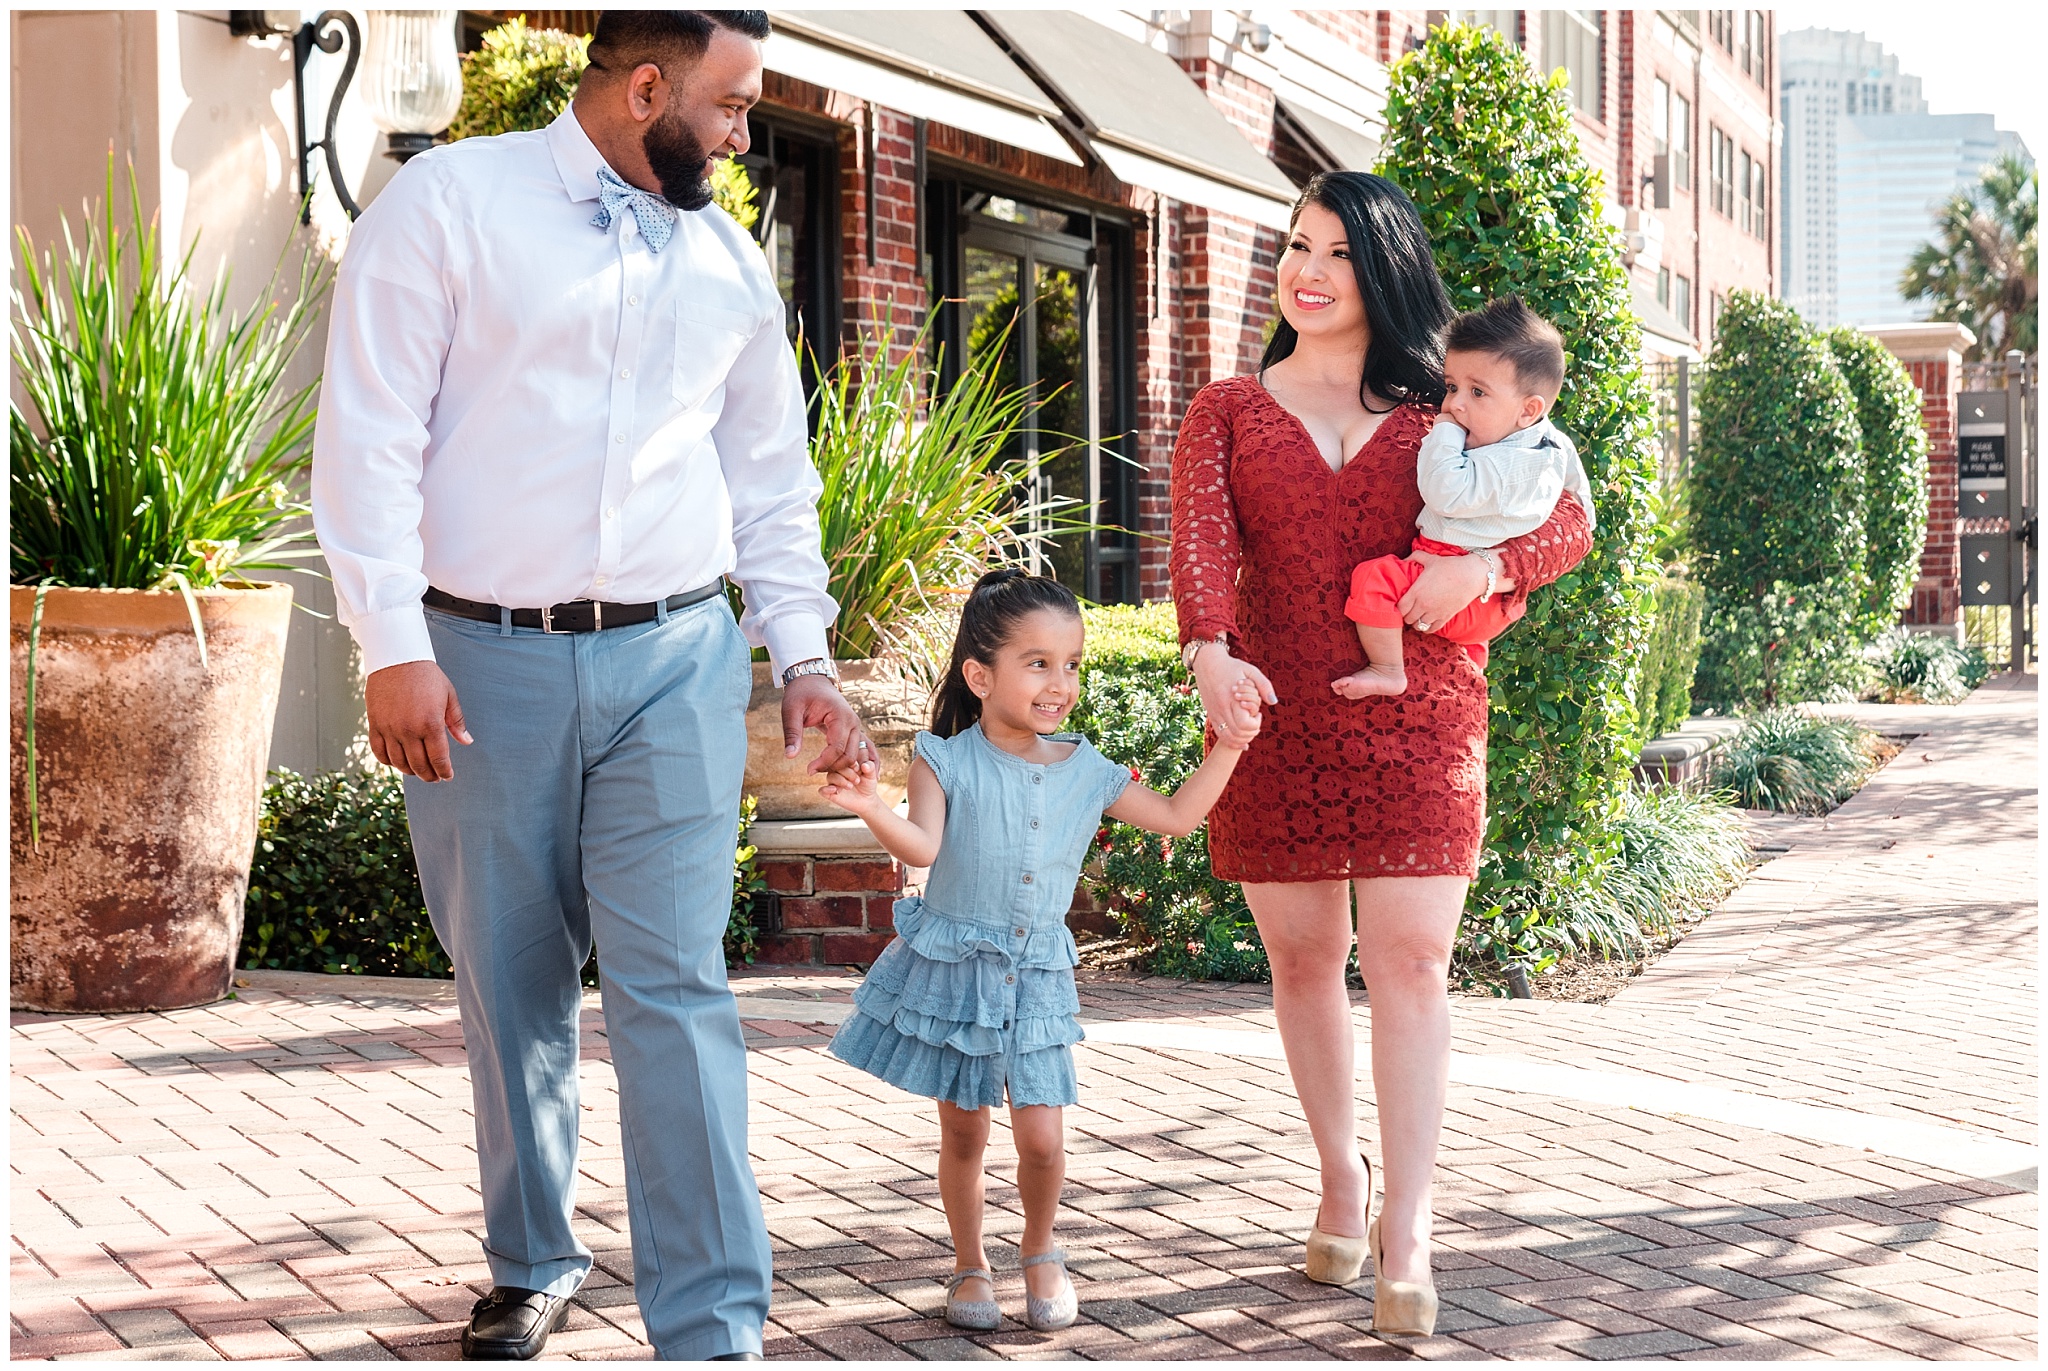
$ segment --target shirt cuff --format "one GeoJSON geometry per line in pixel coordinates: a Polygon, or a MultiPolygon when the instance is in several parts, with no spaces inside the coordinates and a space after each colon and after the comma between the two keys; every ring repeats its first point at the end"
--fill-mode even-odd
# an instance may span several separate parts
{"type": "Polygon", "coordinates": [[[434,661],[435,656],[420,604],[414,603],[356,617],[348,626],[359,647],[363,674],[367,676],[386,667],[419,660],[434,661]]]}
{"type": "Polygon", "coordinates": [[[791,612],[762,624],[760,630],[769,653],[773,675],[777,685],[781,683],[782,674],[790,665],[814,659],[830,657],[824,620],[814,613],[791,612]]]}

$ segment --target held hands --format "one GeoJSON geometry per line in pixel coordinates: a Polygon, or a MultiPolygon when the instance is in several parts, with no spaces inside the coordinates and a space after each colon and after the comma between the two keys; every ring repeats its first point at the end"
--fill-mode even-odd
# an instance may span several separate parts
{"type": "Polygon", "coordinates": [[[879,764],[870,754],[868,759],[849,763],[831,772],[818,792],[823,799],[857,816],[864,818],[884,807],[877,787],[879,764]]]}
{"type": "Polygon", "coordinates": [[[1260,729],[1262,704],[1278,704],[1278,698],[1268,678],[1258,668],[1234,658],[1223,644],[1202,647],[1194,657],[1193,676],[1208,719],[1216,728],[1219,742],[1238,751],[1249,745],[1260,729]]]}
{"type": "Polygon", "coordinates": [[[786,757],[795,758],[800,751],[805,730],[816,728],[825,734],[826,748],[807,768],[810,773],[832,773],[852,765],[862,757],[873,758],[875,754],[855,712],[828,676],[807,674],[790,681],[783,689],[782,716],[786,757]]]}
{"type": "Polygon", "coordinates": [[[1217,747],[1242,753],[1262,727],[1262,700],[1258,688],[1248,676],[1239,680],[1232,689],[1230,698],[1232,707],[1240,719],[1249,718],[1249,735],[1240,739],[1236,736],[1226,737],[1219,728],[1217,747]]]}

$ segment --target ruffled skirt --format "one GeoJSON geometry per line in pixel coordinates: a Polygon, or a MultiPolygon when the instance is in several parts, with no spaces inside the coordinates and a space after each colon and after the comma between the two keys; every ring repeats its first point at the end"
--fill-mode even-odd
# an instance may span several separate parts
{"type": "Polygon", "coordinates": [[[853,997],[857,1013],[839,1029],[829,1048],[836,1057],[903,1090],[971,1110],[1008,1101],[1014,1106],[1075,1104],[1078,1100],[1071,1045],[1083,1039],[1073,972],[1078,956],[1071,934],[1063,924],[1031,928],[1020,938],[1011,926],[998,926],[940,913],[912,896],[896,903],[896,937],[874,964],[853,997]]]}

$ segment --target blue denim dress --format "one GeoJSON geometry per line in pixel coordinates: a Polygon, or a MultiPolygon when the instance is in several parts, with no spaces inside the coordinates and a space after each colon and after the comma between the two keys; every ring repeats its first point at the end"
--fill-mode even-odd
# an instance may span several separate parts
{"type": "Polygon", "coordinates": [[[1007,1091],[1012,1106],[1076,1104],[1072,1043],[1082,1040],[1074,978],[1077,950],[1065,920],[1091,840],[1100,827],[1102,812],[1121,795],[1131,775],[1077,735],[1053,735],[1078,745],[1066,759],[1049,765],[1031,764],[989,743],[978,724],[949,739],[922,732],[914,744],[945,790],[947,808],[941,845],[923,894],[895,903],[896,934],[854,995],[857,1012],[836,1034],[829,1049],[842,1060],[905,1090],[972,1110],[1002,1103],[1007,1091]]]}

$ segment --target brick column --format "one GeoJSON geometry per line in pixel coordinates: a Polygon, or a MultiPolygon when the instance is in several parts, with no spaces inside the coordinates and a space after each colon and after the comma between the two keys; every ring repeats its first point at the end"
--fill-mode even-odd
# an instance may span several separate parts
{"type": "Polygon", "coordinates": [[[864,356],[878,332],[888,328],[892,360],[910,348],[928,310],[928,294],[917,256],[917,209],[920,191],[916,180],[914,118],[896,111],[835,94],[832,114],[846,122],[840,133],[843,344],[850,353],[864,356]],[[872,147],[874,204],[868,205],[870,120],[873,124],[872,147]],[[869,215],[873,218],[875,261],[868,262],[869,215]]]}
{"type": "Polygon", "coordinates": [[[760,964],[831,965],[870,965],[893,936],[893,904],[905,889],[905,869],[887,854],[835,855],[780,852],[771,857],[763,853],[762,867],[771,896],[767,927],[760,939],[760,964]]]}
{"type": "Polygon", "coordinates": [[[1960,544],[1958,522],[1958,451],[1956,419],[1961,388],[1962,352],[1974,342],[1974,335],[1962,324],[1942,322],[1867,327],[1864,331],[1882,342],[1906,367],[1922,396],[1922,413],[1928,439],[1928,483],[1929,513],[1920,571],[1902,622],[1914,628],[1960,637],[1962,629],[1960,544]]]}

